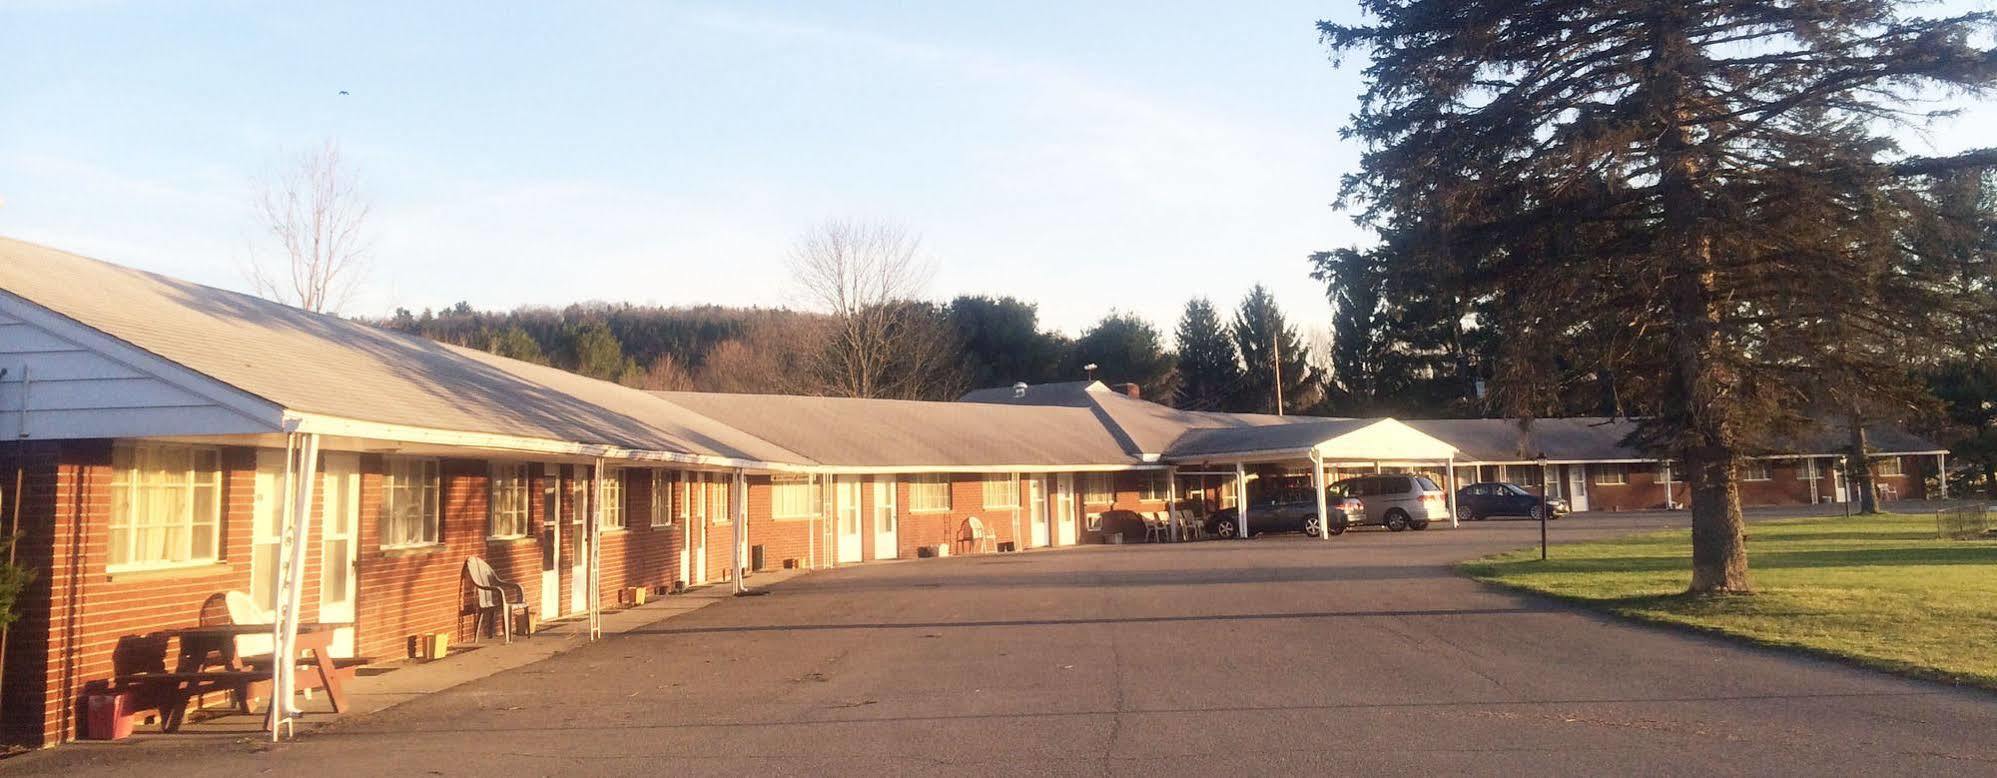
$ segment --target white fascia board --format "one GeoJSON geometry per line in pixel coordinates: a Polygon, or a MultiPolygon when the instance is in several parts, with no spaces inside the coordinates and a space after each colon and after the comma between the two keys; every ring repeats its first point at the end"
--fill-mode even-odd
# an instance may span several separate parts
{"type": "Polygon", "coordinates": [[[840,475],[878,474],[883,475],[922,474],[1021,474],[1161,471],[1169,468],[1165,464],[1111,464],[1036,465],[953,465],[885,466],[838,465],[832,466],[796,466],[785,471],[840,475]]]}
{"type": "Polygon", "coordinates": [[[165,358],[6,290],[0,290],[0,312],[45,331],[80,348],[200,397],[241,416],[262,428],[278,431],[283,425],[283,409],[275,403],[165,358]]]}
{"type": "Polygon", "coordinates": [[[1446,461],[1461,453],[1456,447],[1392,418],[1383,418],[1373,423],[1321,442],[1312,447],[1320,458],[1368,461],[1446,461]]]}
{"type": "Polygon", "coordinates": [[[289,410],[284,416],[285,431],[403,442],[557,455],[595,457],[644,462],[655,462],[732,469],[772,470],[807,469],[808,466],[677,452],[626,448],[605,444],[594,444],[491,433],[469,432],[358,420],[289,410]]]}

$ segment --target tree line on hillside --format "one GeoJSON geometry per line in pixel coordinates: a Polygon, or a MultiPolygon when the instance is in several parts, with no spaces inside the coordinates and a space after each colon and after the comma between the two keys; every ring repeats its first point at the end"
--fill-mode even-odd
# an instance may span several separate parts
{"type": "MultiPolygon", "coordinates": [[[[1175,331],[1177,347],[1157,327],[1138,315],[1113,310],[1075,338],[1041,328],[1036,304],[1008,296],[963,295],[942,303],[899,300],[887,328],[919,331],[922,337],[897,341],[904,363],[884,372],[908,372],[906,384],[867,386],[845,385],[822,369],[824,352],[842,350],[839,335],[862,327],[843,325],[841,314],[783,309],[713,306],[667,307],[595,302],[488,312],[463,301],[439,310],[399,310],[379,326],[645,389],[885,397],[951,401],[973,388],[1097,379],[1113,385],[1134,384],[1145,398],[1190,409],[1274,412],[1279,361],[1285,412],[1322,411],[1324,371],[1314,364],[1301,338],[1264,287],[1256,286],[1225,319],[1206,297],[1189,301],[1175,331]]],[[[863,372],[841,364],[837,377],[863,372]]]]}

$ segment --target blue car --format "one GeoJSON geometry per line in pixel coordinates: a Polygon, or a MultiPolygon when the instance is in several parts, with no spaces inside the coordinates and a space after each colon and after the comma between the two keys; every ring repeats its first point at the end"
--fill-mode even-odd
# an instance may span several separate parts
{"type": "Polygon", "coordinates": [[[1567,501],[1557,498],[1548,499],[1542,504],[1541,497],[1515,484],[1497,482],[1475,483],[1458,490],[1457,497],[1458,511],[1463,518],[1469,520],[1481,520],[1494,516],[1505,516],[1538,519],[1543,507],[1549,511],[1548,520],[1561,518],[1569,512],[1567,501]]]}

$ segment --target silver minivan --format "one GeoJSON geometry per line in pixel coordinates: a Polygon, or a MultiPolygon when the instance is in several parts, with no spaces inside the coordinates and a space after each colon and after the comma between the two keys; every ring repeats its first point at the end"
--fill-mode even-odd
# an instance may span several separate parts
{"type": "Polygon", "coordinates": [[[1450,519],[1446,494],[1431,478],[1416,474],[1378,474],[1345,479],[1337,482],[1332,487],[1334,494],[1358,499],[1364,504],[1364,518],[1353,523],[1384,526],[1393,531],[1426,529],[1433,521],[1446,521],[1450,519]]]}

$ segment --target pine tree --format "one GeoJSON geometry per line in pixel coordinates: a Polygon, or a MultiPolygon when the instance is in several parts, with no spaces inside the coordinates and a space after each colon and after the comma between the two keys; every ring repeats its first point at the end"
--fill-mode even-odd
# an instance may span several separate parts
{"type": "Polygon", "coordinates": [[[547,364],[547,358],[539,343],[528,333],[517,324],[491,335],[487,342],[485,350],[497,355],[538,364],[547,364]]]}
{"type": "MultiPolygon", "coordinates": [[[[1992,165],[1997,149],[1940,159],[1909,158],[1881,134],[1887,121],[1928,119],[1916,101],[1931,85],[1984,94],[1997,76],[1992,52],[1974,45],[1992,28],[1987,13],[1916,19],[1891,0],[1828,0],[1804,4],[1750,0],[1573,2],[1566,0],[1366,0],[1370,26],[1319,25],[1334,52],[1366,52],[1368,89],[1346,133],[1367,143],[1363,172],[1348,179],[1343,198],[1387,232],[1416,235],[1476,293],[1506,297],[1511,304],[1492,311],[1512,353],[1551,359],[1584,327],[1614,341],[1597,355],[1644,417],[1634,441],[1682,463],[1691,494],[1694,593],[1750,590],[1735,466],[1743,451],[1799,420],[1795,410],[1827,372],[1872,360],[1876,350],[1826,346],[1833,310],[1870,332],[1950,338],[1924,306],[1929,278],[1897,279],[1894,273],[1917,266],[1905,252],[1875,251],[1847,229],[1861,223],[1897,236],[1910,177],[1992,165]],[[1783,211],[1844,216],[1785,230],[1783,211]]],[[[1541,359],[1500,360],[1498,385],[1528,384],[1543,377],[1541,359]]]]}
{"type": "Polygon", "coordinates": [[[1211,302],[1202,296],[1188,301],[1176,330],[1178,383],[1177,407],[1194,410],[1215,410],[1223,408],[1234,397],[1241,379],[1241,367],[1236,345],[1211,302]]]}
{"type": "Polygon", "coordinates": [[[1096,376],[1110,384],[1135,383],[1144,397],[1161,398],[1171,397],[1176,388],[1175,359],[1164,347],[1160,333],[1152,324],[1137,315],[1113,311],[1084,333],[1075,343],[1067,373],[1079,377],[1084,374],[1083,365],[1098,365],[1096,376]]]}
{"type": "Polygon", "coordinates": [[[1247,293],[1237,309],[1232,329],[1235,344],[1242,358],[1243,372],[1233,404],[1233,410],[1272,413],[1286,413],[1315,404],[1319,378],[1308,362],[1308,356],[1295,329],[1290,326],[1268,290],[1258,283],[1247,293]]]}

